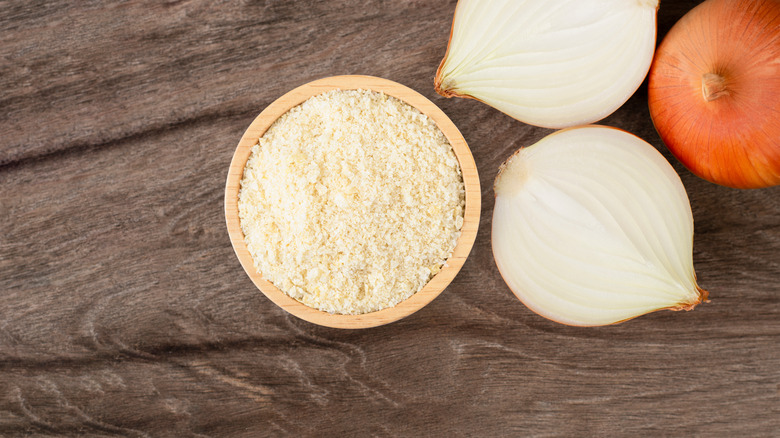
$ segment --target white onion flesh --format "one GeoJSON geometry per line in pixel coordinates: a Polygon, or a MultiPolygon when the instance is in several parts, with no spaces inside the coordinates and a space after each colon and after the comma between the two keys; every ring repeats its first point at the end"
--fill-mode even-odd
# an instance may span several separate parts
{"type": "Polygon", "coordinates": [[[494,0],[487,2],[480,0],[460,0],[456,8],[449,45],[436,77],[436,89],[443,95],[475,98],[525,123],[552,128],[568,127],[598,121],[615,111],[636,91],[648,72],[655,48],[657,0],[494,0]]]}
{"type": "Polygon", "coordinates": [[[693,265],[693,219],[687,194],[677,173],[655,148],[632,134],[604,126],[585,126],[555,132],[533,145],[519,150],[503,165],[495,184],[495,205],[492,228],[493,253],[499,269],[508,286],[526,306],[542,316],[568,325],[593,326],[616,323],[659,309],[689,310],[706,298],[706,292],[697,286],[693,265]]]}

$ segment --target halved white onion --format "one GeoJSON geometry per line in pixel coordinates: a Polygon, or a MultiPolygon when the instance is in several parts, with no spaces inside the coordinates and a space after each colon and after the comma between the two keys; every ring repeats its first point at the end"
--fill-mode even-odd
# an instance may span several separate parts
{"type": "Polygon", "coordinates": [[[525,123],[552,128],[568,127],[598,121],[615,111],[634,93],[648,73],[656,42],[656,13],[659,0],[493,0],[489,2],[478,0],[460,0],[457,5],[447,52],[438,69],[435,81],[436,90],[445,97],[459,96],[477,99],[525,123]]]}
{"type": "Polygon", "coordinates": [[[492,227],[492,246],[497,265],[508,286],[531,310],[547,318],[569,325],[588,326],[612,324],[660,309],[689,310],[707,298],[707,293],[697,286],[693,265],[693,219],[687,194],[677,173],[656,149],[636,136],[613,128],[592,125],[557,131],[531,146],[520,149],[503,164],[495,183],[495,204],[492,227]]]}

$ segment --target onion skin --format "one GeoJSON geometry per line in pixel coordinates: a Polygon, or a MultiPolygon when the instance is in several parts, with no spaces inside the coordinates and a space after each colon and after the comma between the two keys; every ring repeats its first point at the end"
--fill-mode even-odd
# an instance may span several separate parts
{"type": "MultiPolygon", "coordinates": [[[[467,98],[472,98],[471,96],[459,94],[447,88],[442,86],[442,70],[447,59],[451,48],[452,38],[455,26],[455,21],[453,17],[450,29],[450,34],[448,38],[448,42],[444,57],[442,59],[437,69],[434,80],[434,88],[437,93],[446,98],[458,97],[467,98]]],[[[455,12],[457,15],[457,6],[455,12]]]]}
{"type": "Polygon", "coordinates": [[[694,174],[708,181],[725,186],[744,189],[769,187],[780,184],[780,0],[707,0],[687,13],[670,31],[658,47],[649,75],[648,99],[651,117],[660,136],[674,156],[694,174]]]}

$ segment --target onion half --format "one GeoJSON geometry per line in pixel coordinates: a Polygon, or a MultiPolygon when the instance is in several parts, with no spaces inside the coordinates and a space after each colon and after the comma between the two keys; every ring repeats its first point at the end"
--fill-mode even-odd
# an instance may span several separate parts
{"type": "Polygon", "coordinates": [[[636,136],[617,129],[593,125],[557,131],[533,145],[520,149],[502,165],[494,186],[495,196],[492,229],[492,242],[494,257],[500,272],[509,287],[524,304],[539,315],[564,324],[580,326],[596,326],[616,323],[660,309],[689,310],[707,298],[707,292],[698,287],[693,266],[693,219],[686,191],[674,169],[656,149],[636,136]]]}
{"type": "Polygon", "coordinates": [[[672,153],[694,174],[711,182],[735,188],[761,188],[780,184],[780,0],[708,0],[691,10],[668,33],[659,47],[649,75],[649,107],[652,119],[659,134],[672,153]]]}
{"type": "Polygon", "coordinates": [[[477,99],[525,123],[550,128],[566,127],[598,121],[615,111],[634,93],[646,76],[653,56],[656,40],[656,14],[659,0],[493,0],[489,2],[477,0],[460,0],[457,4],[447,51],[436,73],[435,86],[437,92],[446,97],[465,97],[477,99]]]}

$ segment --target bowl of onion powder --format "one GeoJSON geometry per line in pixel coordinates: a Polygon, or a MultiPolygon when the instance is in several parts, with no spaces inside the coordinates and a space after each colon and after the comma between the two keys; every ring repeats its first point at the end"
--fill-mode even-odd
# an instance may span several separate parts
{"type": "Polygon", "coordinates": [[[229,235],[239,261],[252,281],[271,301],[297,317],[319,325],[341,328],[365,328],[389,323],[414,313],[438,296],[457,274],[470,252],[477,233],[480,211],[480,187],[476,166],[466,141],[450,119],[435,105],[419,93],[393,81],[369,76],[336,76],[310,82],[291,91],[274,101],[253,121],[240,140],[229,169],[225,194],[225,212],[229,235]]]}

